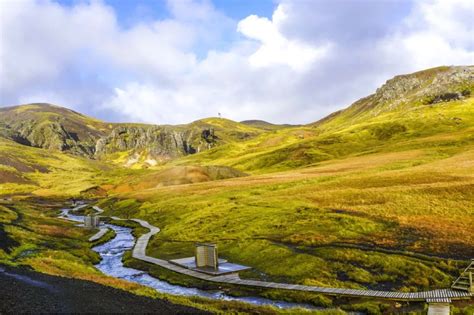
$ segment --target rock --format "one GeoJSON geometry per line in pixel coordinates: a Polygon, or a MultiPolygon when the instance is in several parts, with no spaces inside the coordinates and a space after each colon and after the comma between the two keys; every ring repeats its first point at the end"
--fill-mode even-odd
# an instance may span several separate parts
{"type": "Polygon", "coordinates": [[[394,108],[412,98],[416,98],[421,99],[426,98],[430,100],[429,102],[434,103],[464,98],[470,95],[470,91],[462,87],[474,85],[474,66],[461,66],[459,67],[443,67],[426,70],[407,75],[399,75],[389,80],[377,90],[375,94],[372,96],[373,100],[379,104],[392,103],[390,108],[394,108]]]}
{"type": "MultiPolygon", "coordinates": [[[[153,126],[133,127],[135,126],[121,126],[112,130],[110,134],[98,140],[95,147],[95,156],[100,157],[106,154],[125,151],[132,151],[136,153],[147,152],[148,161],[156,158],[163,159],[169,159],[195,153],[193,142],[197,136],[193,129],[187,129],[177,130],[171,127],[153,126]]],[[[135,160],[132,164],[137,162],[135,160]]],[[[138,158],[136,155],[134,158],[138,158]]]]}
{"type": "Polygon", "coordinates": [[[442,102],[446,102],[463,99],[470,96],[470,91],[468,90],[463,90],[465,91],[457,92],[449,92],[434,96],[430,99],[428,100],[427,104],[434,104],[442,102]]]}
{"type": "Polygon", "coordinates": [[[451,67],[442,67],[434,68],[405,75],[396,76],[388,81],[375,91],[377,92],[354,102],[349,108],[334,113],[313,124],[318,125],[326,123],[343,115],[344,119],[353,123],[359,119],[362,120],[368,117],[375,117],[382,113],[398,110],[407,110],[413,107],[466,98],[474,91],[474,66],[455,66],[451,67]]]}

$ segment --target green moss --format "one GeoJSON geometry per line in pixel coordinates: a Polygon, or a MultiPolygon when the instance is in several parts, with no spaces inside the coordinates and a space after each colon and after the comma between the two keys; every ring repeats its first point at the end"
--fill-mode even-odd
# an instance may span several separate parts
{"type": "Polygon", "coordinates": [[[91,248],[105,243],[115,238],[116,234],[114,230],[110,229],[109,229],[104,236],[103,236],[99,239],[91,243],[91,248]]]}
{"type": "Polygon", "coordinates": [[[347,309],[353,311],[363,312],[370,315],[377,315],[385,313],[385,311],[390,307],[388,306],[390,305],[381,303],[375,302],[365,302],[361,303],[351,304],[347,306],[343,306],[343,309],[347,309]]]}

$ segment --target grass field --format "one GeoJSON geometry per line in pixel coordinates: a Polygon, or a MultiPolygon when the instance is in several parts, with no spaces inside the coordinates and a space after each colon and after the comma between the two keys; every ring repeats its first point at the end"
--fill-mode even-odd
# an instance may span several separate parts
{"type": "MultiPolygon", "coordinates": [[[[474,98],[464,100],[442,103],[435,106],[418,105],[408,112],[394,111],[385,113],[352,125],[324,131],[323,126],[282,129],[263,134],[247,141],[225,145],[203,153],[177,160],[175,164],[187,163],[206,164],[210,161],[237,168],[256,175],[213,182],[165,187],[149,185],[144,189],[110,189],[110,199],[102,201],[112,214],[141,217],[162,228],[162,232],[151,242],[151,254],[165,259],[191,255],[194,242],[201,241],[217,242],[223,256],[233,261],[254,267],[248,277],[327,286],[381,288],[409,291],[448,287],[460,268],[474,255],[474,147],[474,98]],[[276,261],[267,257],[283,257],[276,261]]],[[[148,178],[137,176],[136,181],[146,182],[148,178]]]]}
{"type": "MultiPolygon", "coordinates": [[[[150,254],[165,258],[175,258],[192,254],[193,243],[197,241],[217,242],[223,257],[255,268],[246,276],[326,286],[384,288],[406,291],[447,287],[468,258],[474,257],[474,235],[471,230],[474,225],[474,145],[468,144],[461,150],[451,147],[435,146],[414,150],[376,153],[325,162],[319,166],[293,171],[268,174],[199,184],[152,188],[140,191],[120,194],[103,202],[112,214],[141,217],[162,228],[162,232],[152,241],[150,254]],[[273,260],[267,257],[279,257],[284,259],[273,260]]],[[[451,134],[437,137],[428,137],[427,142],[449,142],[451,134]]]]}
{"type": "MultiPolygon", "coordinates": [[[[167,299],[175,303],[187,305],[217,313],[229,312],[233,313],[264,314],[286,313],[290,311],[281,310],[271,307],[259,307],[244,303],[210,300],[198,297],[184,297],[162,294],[148,287],[104,275],[93,266],[100,258],[98,254],[91,249],[96,243],[89,243],[87,239],[96,232],[77,227],[71,222],[56,218],[60,206],[64,204],[61,200],[55,201],[46,201],[42,199],[31,199],[27,201],[0,202],[0,265],[20,266],[30,268],[43,273],[72,278],[82,279],[125,290],[141,295],[157,298],[167,299]]],[[[333,315],[346,313],[336,309],[330,309],[311,312],[300,310],[298,312],[333,315]]]]}

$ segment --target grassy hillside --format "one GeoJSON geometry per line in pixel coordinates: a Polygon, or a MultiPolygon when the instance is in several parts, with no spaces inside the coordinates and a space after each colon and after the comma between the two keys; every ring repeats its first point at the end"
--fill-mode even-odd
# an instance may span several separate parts
{"type": "Polygon", "coordinates": [[[449,138],[455,132],[451,138],[459,142],[445,145],[446,150],[454,150],[472,142],[472,129],[474,125],[473,97],[456,101],[439,103],[434,106],[427,105],[414,107],[410,110],[389,112],[380,115],[346,127],[341,126],[337,131],[323,130],[323,126],[313,127],[302,127],[279,130],[263,134],[251,140],[217,147],[207,152],[182,158],[174,163],[179,164],[216,164],[227,165],[248,172],[258,174],[291,169],[316,165],[324,161],[379,152],[397,152],[425,146],[438,147],[446,142],[443,135],[449,138]]]}
{"type": "Polygon", "coordinates": [[[382,288],[404,290],[430,289],[448,286],[459,270],[474,253],[472,227],[474,223],[474,175],[474,146],[469,146],[465,151],[439,158],[433,158],[435,152],[421,149],[395,153],[381,153],[329,162],[316,168],[191,185],[155,188],[120,195],[103,202],[104,206],[111,205],[109,213],[125,216],[145,218],[163,229],[152,242],[150,254],[164,258],[174,258],[192,255],[194,242],[203,241],[217,242],[222,256],[236,262],[255,267],[254,271],[246,276],[308,284],[330,286],[382,288]]]}
{"type": "Polygon", "coordinates": [[[110,191],[119,192],[126,192],[166,186],[190,184],[220,180],[238,177],[246,176],[248,175],[244,173],[229,167],[221,166],[176,166],[174,167],[166,168],[162,170],[137,173],[134,173],[121,180],[118,184],[112,186],[110,185],[106,188],[110,191]]]}
{"type": "Polygon", "coordinates": [[[467,142],[471,141],[472,128],[474,124],[473,98],[474,94],[474,67],[440,67],[404,76],[400,76],[390,80],[374,94],[358,101],[345,110],[336,113],[314,124],[291,128],[282,129],[264,133],[250,140],[221,146],[200,154],[186,157],[173,163],[210,164],[210,163],[231,166],[243,171],[257,174],[313,166],[324,161],[379,152],[396,152],[419,147],[423,141],[429,146],[439,146],[436,140],[429,137],[457,132],[459,143],[451,147],[461,147],[467,142]]]}
{"type": "Polygon", "coordinates": [[[12,141],[0,137],[0,196],[23,195],[27,196],[32,195],[44,197],[56,197],[65,198],[82,195],[87,196],[96,195],[101,196],[105,194],[106,190],[123,191],[137,190],[163,186],[197,183],[237,177],[246,176],[245,173],[226,166],[181,166],[171,167],[164,165],[157,170],[136,168],[119,167],[108,164],[104,161],[99,161],[39,148],[24,146],[12,141]]]}
{"type": "Polygon", "coordinates": [[[217,118],[208,118],[199,120],[191,123],[187,125],[183,125],[183,127],[189,127],[198,128],[199,130],[213,128],[217,137],[225,143],[246,140],[254,137],[264,132],[262,129],[257,126],[248,125],[223,118],[217,118]]]}
{"type": "Polygon", "coordinates": [[[67,197],[77,195],[82,191],[100,184],[105,184],[126,173],[128,171],[117,169],[113,169],[109,166],[100,162],[48,150],[21,145],[15,142],[0,137],[0,195],[27,195],[67,197]]]}
{"type": "Polygon", "coordinates": [[[364,103],[364,109],[353,115],[355,105],[315,125],[281,129],[263,133],[245,141],[228,143],[205,152],[172,161],[171,165],[226,165],[255,175],[209,183],[168,187],[149,187],[143,190],[129,191],[110,190],[111,198],[102,202],[112,214],[143,217],[163,229],[152,242],[151,254],[165,258],[174,258],[191,255],[194,242],[203,241],[218,242],[223,257],[255,268],[246,277],[328,286],[377,288],[407,291],[447,287],[468,259],[474,257],[474,240],[472,231],[474,212],[474,118],[473,84],[462,80],[450,84],[443,81],[446,75],[452,76],[451,68],[440,68],[391,80],[364,103]]]}
{"type": "Polygon", "coordinates": [[[48,104],[30,104],[26,105],[0,108],[0,137],[26,146],[42,148],[55,152],[64,152],[93,159],[99,159],[105,162],[136,169],[147,168],[160,168],[169,161],[182,156],[204,151],[223,145],[253,138],[267,131],[263,129],[220,118],[209,118],[200,120],[187,124],[174,126],[131,123],[108,123],[88,117],[68,109],[48,104]]]}
{"type": "Polygon", "coordinates": [[[296,127],[298,125],[282,124],[274,124],[261,120],[246,120],[239,122],[242,124],[255,127],[260,129],[269,130],[275,130],[292,127],[296,127]]]}
{"type": "Polygon", "coordinates": [[[474,71],[474,66],[458,67],[448,67],[444,66],[416,72],[411,74],[397,76],[389,80],[383,85],[373,94],[354,102],[352,105],[345,109],[334,113],[311,125],[320,127],[324,130],[336,130],[348,127],[387,113],[412,111],[414,109],[419,107],[434,106],[439,103],[461,99],[471,96],[474,90],[474,83],[473,79],[474,71]]]}

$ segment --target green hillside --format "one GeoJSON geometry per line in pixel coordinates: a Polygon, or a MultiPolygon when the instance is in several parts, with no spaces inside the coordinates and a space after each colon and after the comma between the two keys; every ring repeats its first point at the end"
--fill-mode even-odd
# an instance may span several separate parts
{"type": "Polygon", "coordinates": [[[83,115],[68,109],[48,104],[30,104],[28,105],[0,108],[0,136],[4,137],[25,145],[60,151],[67,151],[82,156],[89,156],[93,154],[96,139],[110,131],[111,126],[100,121],[83,115]]]}
{"type": "Polygon", "coordinates": [[[4,139],[0,137],[0,195],[26,195],[66,197],[79,195],[82,191],[99,184],[103,184],[113,179],[103,174],[107,173],[109,174],[118,173],[109,166],[100,162],[76,156],[64,154],[43,149],[20,145],[10,140],[4,139]]]}
{"type": "Polygon", "coordinates": [[[183,163],[216,163],[231,166],[244,171],[258,174],[317,165],[324,161],[379,152],[396,152],[419,147],[438,147],[442,141],[429,137],[457,132],[459,143],[454,148],[470,142],[474,120],[473,102],[474,90],[474,67],[441,67],[391,79],[374,94],[358,101],[345,110],[333,114],[318,122],[307,126],[282,129],[265,133],[251,140],[218,147],[198,155],[188,156],[182,159],[183,163]]]}
{"type": "MultiPolygon", "coordinates": [[[[101,201],[111,214],[125,214],[145,218],[163,229],[152,242],[150,253],[160,258],[175,258],[191,254],[194,242],[206,241],[218,243],[223,257],[255,268],[246,277],[327,286],[379,288],[407,291],[448,287],[458,272],[458,268],[474,255],[472,227],[474,223],[474,103],[472,81],[453,84],[443,76],[456,77],[460,70],[456,68],[453,73],[441,68],[428,71],[427,82],[412,89],[404,87],[410,97],[399,94],[390,102],[375,103],[353,116],[354,106],[315,124],[266,132],[246,141],[228,143],[205,152],[173,160],[171,165],[227,165],[255,175],[239,178],[170,188],[161,186],[142,190],[109,190],[109,198],[101,201]],[[446,82],[432,89],[433,82],[446,82]],[[277,261],[267,257],[281,257],[277,261]]],[[[401,83],[391,80],[374,95],[401,83]]]]}
{"type": "MultiPolygon", "coordinates": [[[[217,242],[221,257],[253,268],[241,277],[322,286],[410,291],[446,288],[474,254],[474,129],[474,66],[460,67],[440,67],[393,78],[371,95],[317,122],[302,126],[273,125],[260,121],[237,122],[220,118],[208,118],[179,126],[105,123],[62,108],[36,104],[0,109],[0,195],[65,199],[72,196],[96,198],[107,215],[142,218],[159,227],[162,231],[152,238],[148,254],[165,259],[192,256],[195,242],[217,242]]],[[[346,303],[332,298],[299,295],[285,296],[276,291],[257,292],[268,297],[312,302],[324,306],[346,303]]],[[[189,286],[190,280],[185,277],[153,268],[154,276],[189,286]]],[[[127,264],[144,267],[128,257],[127,264]]],[[[26,263],[31,265],[40,263],[37,259],[26,263]]]]}
{"type": "Polygon", "coordinates": [[[266,130],[225,119],[217,118],[209,118],[196,121],[189,124],[173,126],[130,123],[108,123],[88,117],[65,108],[48,104],[29,104],[21,106],[6,107],[0,109],[0,136],[23,145],[68,153],[110,163],[129,168],[138,169],[151,167],[160,169],[166,163],[177,158],[198,153],[223,145],[251,139],[267,131],[266,130]]]}
{"type": "Polygon", "coordinates": [[[298,125],[282,124],[275,124],[271,123],[261,120],[245,120],[240,122],[240,123],[262,129],[267,130],[276,130],[291,127],[295,127],[298,125]]]}

